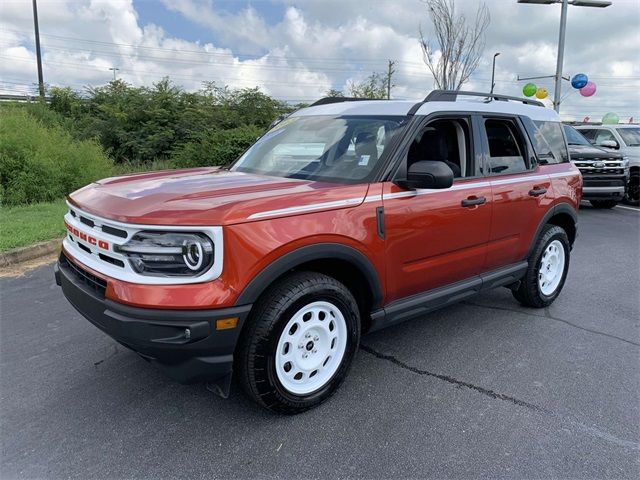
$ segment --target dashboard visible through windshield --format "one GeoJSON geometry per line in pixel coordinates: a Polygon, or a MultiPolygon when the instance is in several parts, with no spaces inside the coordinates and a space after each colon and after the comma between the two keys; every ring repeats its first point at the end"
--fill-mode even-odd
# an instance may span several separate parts
{"type": "Polygon", "coordinates": [[[232,171],[244,172],[300,179],[328,181],[343,183],[359,183],[368,181],[375,173],[380,164],[380,160],[394,135],[405,122],[406,117],[358,116],[300,116],[287,118],[275,126],[259,139],[232,167],[232,171]]]}

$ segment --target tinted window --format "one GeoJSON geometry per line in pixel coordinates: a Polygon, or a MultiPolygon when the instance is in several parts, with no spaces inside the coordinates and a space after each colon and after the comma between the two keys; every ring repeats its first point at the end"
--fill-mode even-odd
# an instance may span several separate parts
{"type": "Polygon", "coordinates": [[[485,121],[485,126],[488,142],[490,158],[490,173],[495,174],[507,174],[520,172],[528,170],[524,157],[525,150],[523,140],[515,123],[508,120],[489,119],[485,121]]]}
{"type": "Polygon", "coordinates": [[[567,140],[568,145],[580,145],[589,146],[591,145],[585,137],[573,127],[566,125],[565,124],[564,129],[567,140]]]}
{"type": "Polygon", "coordinates": [[[580,133],[583,135],[592,143],[595,138],[596,132],[596,130],[592,129],[579,129],[580,133]]]}

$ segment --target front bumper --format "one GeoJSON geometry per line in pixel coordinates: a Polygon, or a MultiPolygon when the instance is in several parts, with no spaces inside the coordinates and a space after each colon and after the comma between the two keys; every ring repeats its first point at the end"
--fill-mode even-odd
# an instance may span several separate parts
{"type": "Polygon", "coordinates": [[[55,267],[55,278],[69,302],[85,317],[98,328],[126,347],[136,352],[146,359],[156,364],[171,377],[182,383],[213,381],[230,376],[232,371],[233,353],[242,327],[251,309],[251,305],[209,310],[165,310],[130,307],[107,299],[93,276],[72,263],[62,254],[55,267]],[[234,329],[216,330],[216,320],[238,317],[238,324],[234,329]]]}
{"type": "Polygon", "coordinates": [[[616,200],[620,201],[624,198],[626,190],[627,180],[627,176],[587,176],[583,175],[583,193],[582,200],[616,200]]]}

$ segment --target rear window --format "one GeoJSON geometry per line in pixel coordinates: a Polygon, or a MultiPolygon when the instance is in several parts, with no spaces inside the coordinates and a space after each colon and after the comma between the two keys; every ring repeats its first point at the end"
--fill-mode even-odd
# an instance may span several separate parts
{"type": "Polygon", "coordinates": [[[561,122],[539,121],[529,121],[524,122],[538,159],[541,164],[554,164],[568,162],[569,156],[561,122]]]}

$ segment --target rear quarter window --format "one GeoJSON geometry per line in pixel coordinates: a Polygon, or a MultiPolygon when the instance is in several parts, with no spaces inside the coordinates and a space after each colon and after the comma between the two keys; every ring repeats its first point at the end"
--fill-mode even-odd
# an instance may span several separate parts
{"type": "Polygon", "coordinates": [[[538,159],[541,164],[554,164],[569,162],[569,155],[561,122],[542,121],[527,119],[526,117],[523,121],[538,159]]]}

